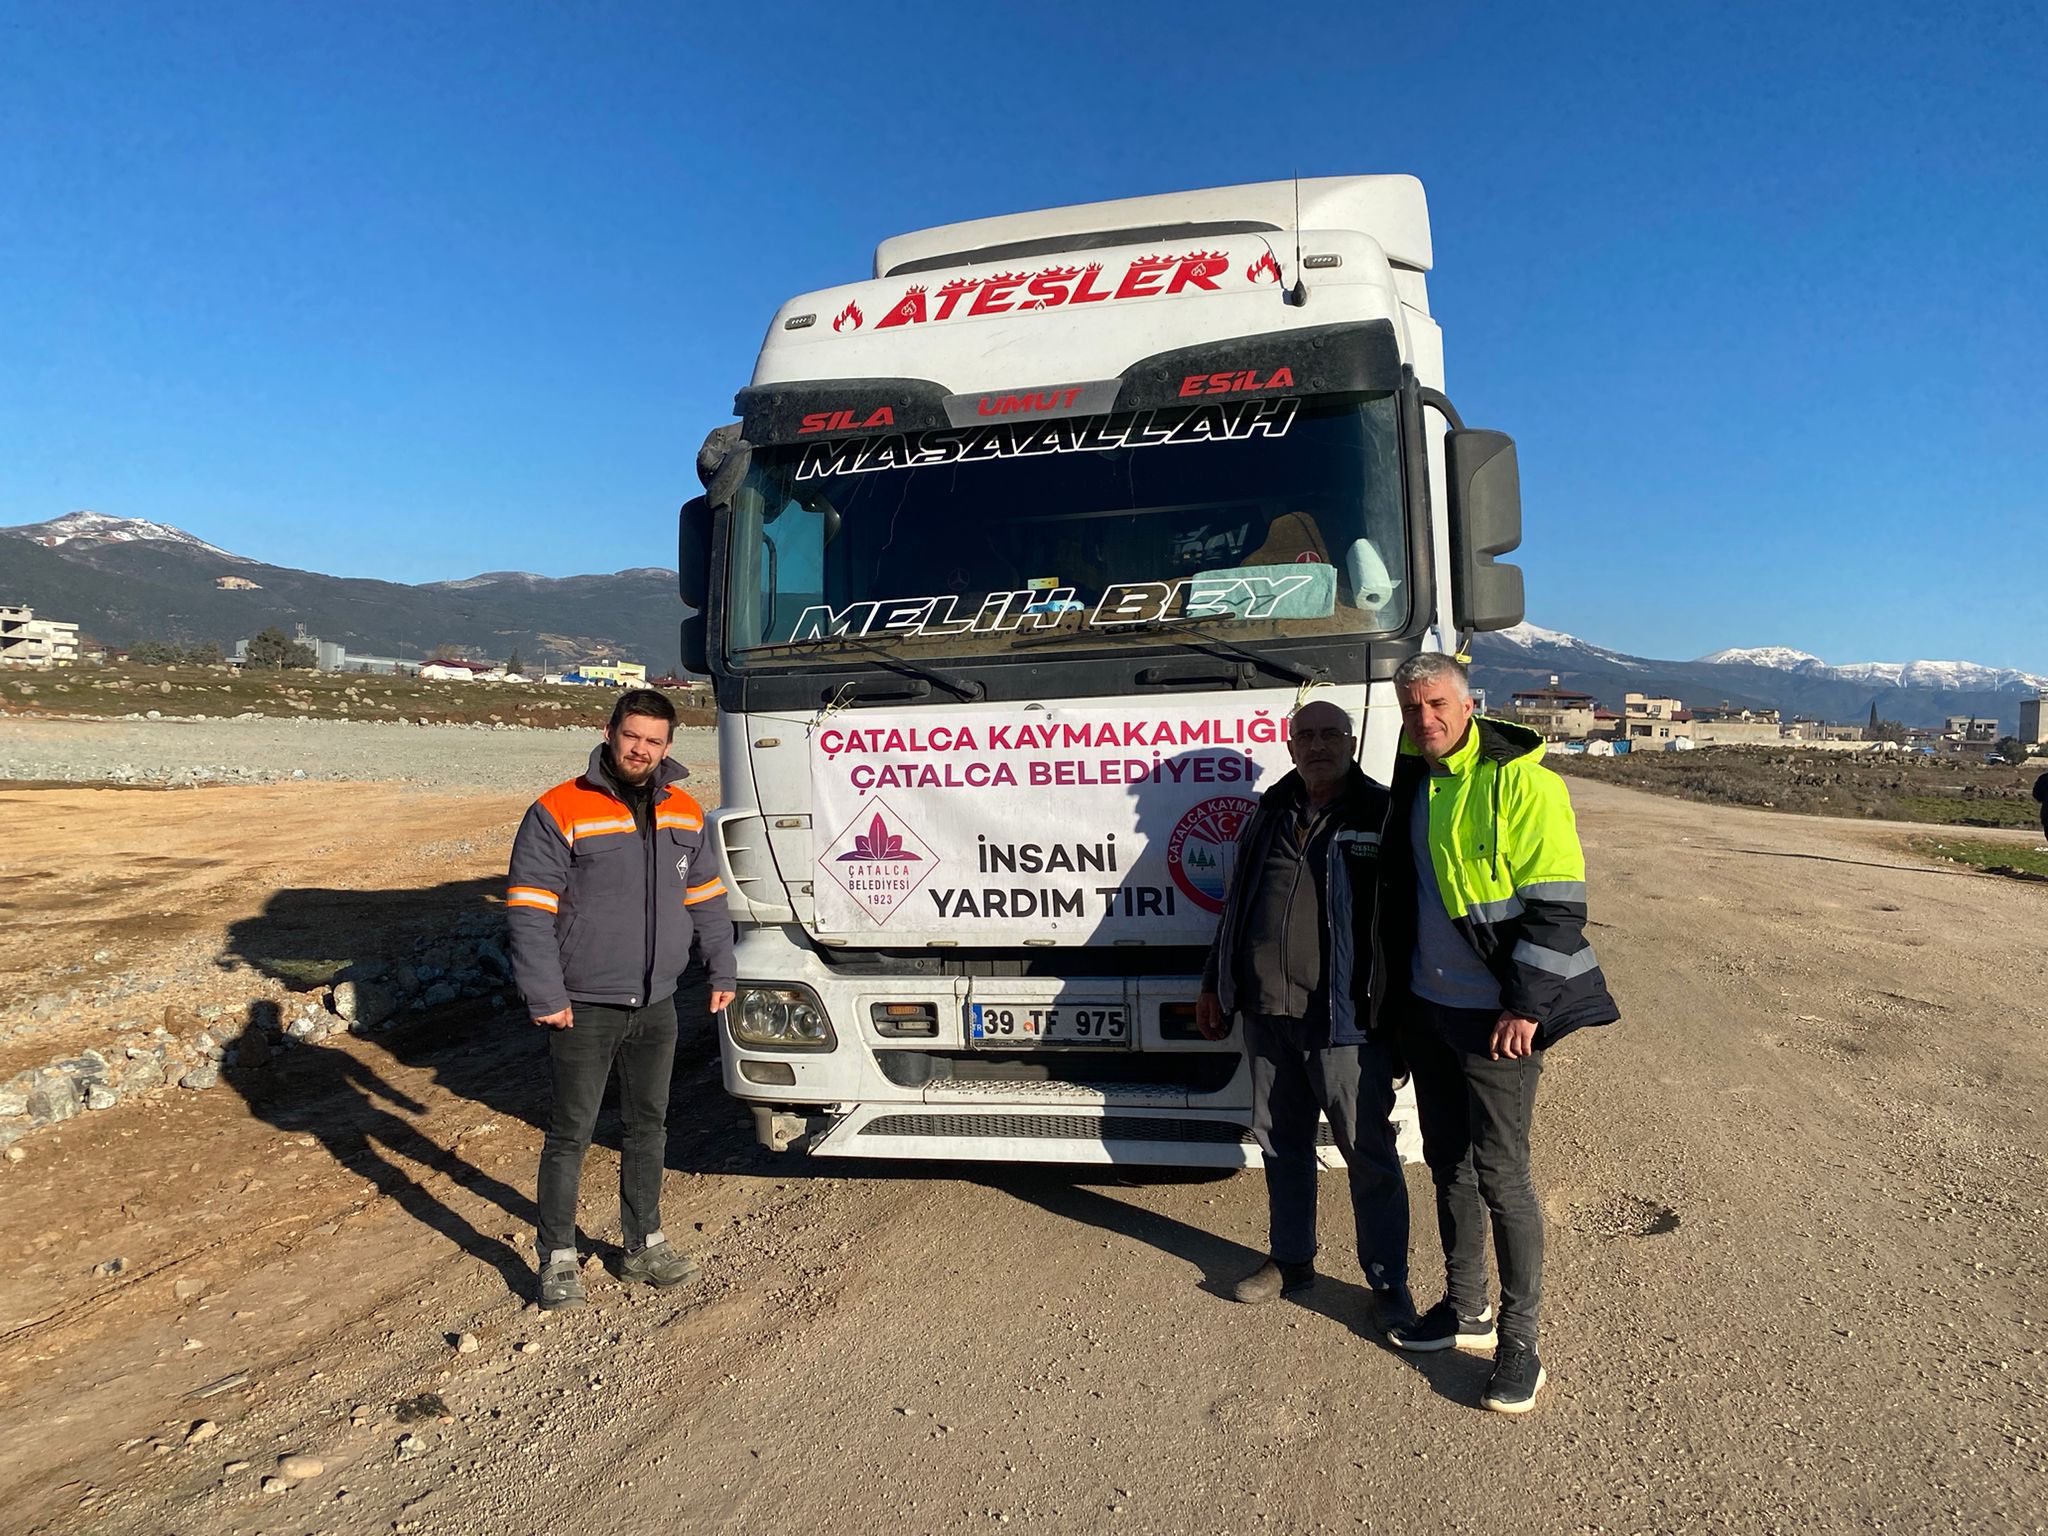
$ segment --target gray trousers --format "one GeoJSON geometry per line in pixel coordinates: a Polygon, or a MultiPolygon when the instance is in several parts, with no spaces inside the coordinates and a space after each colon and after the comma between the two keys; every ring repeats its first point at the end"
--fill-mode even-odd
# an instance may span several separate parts
{"type": "Polygon", "coordinates": [[[1425,1160],[1433,1178],[1449,1296],[1462,1317],[1478,1317],[1487,1307],[1486,1241],[1490,1226],[1501,1282],[1500,1335],[1535,1347],[1538,1333],[1546,1234],[1542,1209],[1531,1178],[1530,1141],[1543,1051],[1515,1060],[1491,1060],[1487,1045],[1499,1011],[1454,1009],[1417,999],[1413,1016],[1404,1021],[1402,1043],[1412,1070],[1425,1160]]]}
{"type": "Polygon", "coordinates": [[[1284,1264],[1306,1263],[1317,1254],[1317,1124],[1319,1111],[1328,1118],[1334,1141],[1347,1166],[1361,1268],[1374,1288],[1406,1286],[1409,1227],[1408,1197],[1391,1120],[1394,1103],[1393,1071],[1387,1054],[1375,1044],[1332,1046],[1327,1021],[1261,1016],[1246,1021],[1253,1085],[1253,1134],[1263,1155],[1269,1203],[1271,1257],[1284,1264]]]}
{"type": "Polygon", "coordinates": [[[552,1088],[549,1120],[540,1161],[537,1196],[539,1257],[544,1264],[551,1250],[575,1248],[577,1200],[583,1162],[594,1131],[607,1079],[616,1068],[623,1130],[620,1189],[623,1234],[627,1251],[637,1250],[662,1225],[659,1206],[667,1143],[666,1119],[678,1029],[673,997],[637,1010],[574,1002],[572,1029],[549,1031],[552,1088]]]}

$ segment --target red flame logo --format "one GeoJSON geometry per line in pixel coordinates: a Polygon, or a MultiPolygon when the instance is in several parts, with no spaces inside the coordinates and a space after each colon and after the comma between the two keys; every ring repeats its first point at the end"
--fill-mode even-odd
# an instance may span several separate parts
{"type": "Polygon", "coordinates": [[[864,315],[855,302],[850,301],[835,319],[833,325],[835,332],[843,332],[849,329],[858,330],[864,322],[864,315]]]}
{"type": "Polygon", "coordinates": [[[1263,281],[1277,283],[1281,280],[1281,271],[1273,253],[1269,250],[1258,261],[1246,269],[1247,280],[1254,283],[1263,281]]]}

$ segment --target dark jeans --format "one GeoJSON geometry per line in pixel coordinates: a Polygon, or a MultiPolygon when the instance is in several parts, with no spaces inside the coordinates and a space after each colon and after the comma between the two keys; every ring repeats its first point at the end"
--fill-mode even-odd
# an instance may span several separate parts
{"type": "Polygon", "coordinates": [[[1327,1115],[1336,1145],[1347,1163],[1360,1263],[1371,1286],[1406,1285],[1409,1218],[1407,1192],[1390,1119],[1394,1104],[1391,1063],[1378,1045],[1330,1046],[1327,1021],[1256,1017],[1246,1024],[1253,1080],[1253,1133],[1263,1155],[1269,1202],[1271,1256],[1280,1263],[1306,1263],[1317,1254],[1317,1111],[1327,1115]]]}
{"type": "Polygon", "coordinates": [[[1413,1013],[1403,1020],[1401,1038],[1413,1078],[1425,1161],[1433,1177],[1449,1295],[1462,1316],[1477,1317],[1487,1308],[1486,1235],[1489,1214],[1501,1280],[1500,1334],[1534,1347],[1537,1338],[1545,1238],[1544,1220],[1530,1175],[1530,1136],[1543,1052],[1516,1060],[1492,1060],[1486,1048],[1499,1011],[1451,1009],[1416,999],[1413,1013]]]}
{"type": "Polygon", "coordinates": [[[624,1130],[620,1178],[621,1217],[626,1249],[633,1251],[662,1226],[659,1207],[667,1140],[666,1118],[678,1028],[673,997],[635,1010],[575,1002],[572,1029],[550,1031],[551,1107],[538,1173],[539,1255],[543,1264],[553,1250],[575,1247],[577,1201],[583,1163],[597,1120],[607,1078],[616,1065],[624,1130]]]}

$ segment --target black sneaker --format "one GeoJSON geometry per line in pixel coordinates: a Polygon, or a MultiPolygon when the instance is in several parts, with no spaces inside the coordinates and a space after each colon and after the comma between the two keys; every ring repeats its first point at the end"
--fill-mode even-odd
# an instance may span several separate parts
{"type": "Polygon", "coordinates": [[[1370,1287],[1371,1331],[1383,1337],[1391,1338],[1395,1330],[1412,1328],[1418,1320],[1411,1294],[1405,1285],[1375,1286],[1370,1287]]]}
{"type": "Polygon", "coordinates": [[[1249,1304],[1261,1304],[1308,1289],[1315,1283],[1316,1273],[1313,1263],[1283,1264],[1269,1258],[1257,1269],[1235,1283],[1231,1291],[1232,1300],[1249,1304]]]}
{"type": "Polygon", "coordinates": [[[1547,1378],[1535,1348],[1518,1340],[1508,1339],[1500,1345],[1487,1389],[1481,1401],[1483,1407],[1500,1413],[1517,1414],[1529,1411],[1547,1378]]]}
{"type": "Polygon", "coordinates": [[[1447,1297],[1409,1325],[1389,1329],[1389,1339],[1399,1348],[1413,1352],[1430,1352],[1458,1348],[1478,1350],[1493,1347],[1498,1340],[1490,1305],[1474,1318],[1462,1317],[1447,1297]]]}

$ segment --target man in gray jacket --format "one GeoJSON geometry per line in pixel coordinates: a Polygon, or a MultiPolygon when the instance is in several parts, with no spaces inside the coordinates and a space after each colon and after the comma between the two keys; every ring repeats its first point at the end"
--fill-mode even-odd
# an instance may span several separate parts
{"type": "Polygon", "coordinates": [[[620,1182],[625,1278],[667,1287],[694,1278],[699,1266],[668,1243],[659,1217],[670,1087],[678,1027],[673,996],[695,945],[709,970],[713,1014],[732,1001],[736,986],[732,930],[721,877],[706,844],[703,808],[679,786],[687,771],[667,758],[676,716],[671,700],[656,690],[624,692],[584,773],[544,793],[526,813],[512,849],[507,904],[514,973],[532,1019],[550,1032],[551,1110],[538,1175],[539,1305],[551,1309],[585,1300],[577,1261],[575,1213],[581,1173],[607,1079],[616,1067],[624,1129],[620,1182]]]}
{"type": "Polygon", "coordinates": [[[1409,1218],[1406,1187],[1391,1121],[1396,1069],[1378,1020],[1382,978],[1375,914],[1380,846],[1389,794],[1359,770],[1351,719],[1336,704],[1316,700],[1301,707],[1290,720],[1288,747],[1296,769],[1267,790],[1237,839],[1237,854],[1197,1005],[1197,1026],[1212,1041],[1226,1036],[1233,1013],[1244,1016],[1253,1087],[1253,1135],[1262,1152],[1269,1200],[1270,1255],[1231,1292],[1241,1302],[1260,1303],[1307,1288],[1315,1281],[1318,1114],[1325,1114],[1348,1168],[1360,1263],[1370,1288],[1380,1331],[1407,1323],[1414,1317],[1406,1279],[1409,1218]]]}

